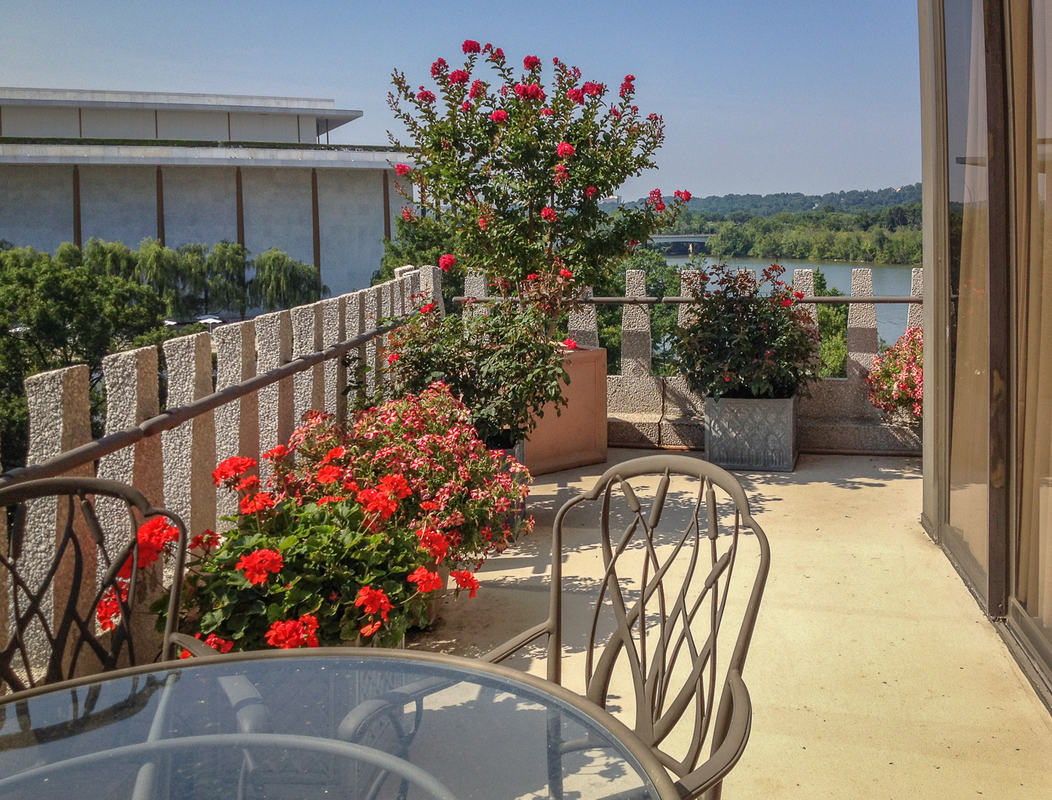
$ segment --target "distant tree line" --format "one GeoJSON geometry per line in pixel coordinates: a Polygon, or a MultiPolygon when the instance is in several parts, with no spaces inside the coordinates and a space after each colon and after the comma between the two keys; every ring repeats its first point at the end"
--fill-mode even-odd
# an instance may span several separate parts
{"type": "Polygon", "coordinates": [[[159,344],[170,337],[205,329],[199,325],[179,330],[164,323],[166,318],[190,320],[199,315],[225,313],[244,317],[249,309],[274,310],[319,299],[325,290],[315,269],[274,248],[250,260],[243,246],[224,242],[213,246],[189,245],[173,250],[152,239],[143,240],[135,252],[120,243],[92,240],[82,249],[70,243],[62,244],[53,255],[0,242],[0,461],[6,470],[24,464],[28,439],[28,416],[23,381],[36,373],[83,363],[90,368],[93,434],[100,436],[105,402],[101,389],[101,363],[105,355],[133,347],[159,344]]]}

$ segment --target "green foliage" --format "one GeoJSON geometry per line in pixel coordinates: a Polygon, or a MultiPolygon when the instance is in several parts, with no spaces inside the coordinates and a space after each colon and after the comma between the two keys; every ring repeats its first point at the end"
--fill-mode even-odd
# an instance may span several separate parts
{"type": "MultiPolygon", "coordinates": [[[[819,376],[823,378],[827,377],[840,378],[846,377],[847,346],[846,341],[848,310],[847,304],[818,304],[816,308],[821,339],[820,350],[820,365],[819,376]]],[[[825,276],[819,268],[814,273],[815,296],[842,296],[842,292],[834,288],[828,288],[825,276]]]]}
{"type": "MultiPolygon", "coordinates": [[[[652,157],[664,139],[663,122],[656,113],[643,117],[633,103],[635,78],[627,75],[616,96],[603,84],[580,81],[580,71],[555,59],[551,84],[543,87],[541,60],[527,56],[521,73],[510,66],[499,48],[483,49],[469,40],[463,48],[468,57],[462,68],[451,71],[443,58],[431,67],[437,90],[418,89],[396,70],[389,104],[412,141],[414,168],[398,164],[396,170],[416,188],[416,203],[455,234],[455,258],[461,266],[480,269],[492,277],[497,290],[506,296],[519,293],[528,275],[554,275],[565,269],[572,274],[577,286],[595,286],[629,254],[632,242],[646,242],[654,232],[671,221],[689,194],[678,192],[668,207],[657,189],[643,206],[607,212],[599,208],[599,199],[610,194],[628,178],[656,166],[652,157]]],[[[553,317],[560,316],[566,297],[557,301],[553,317]]],[[[409,198],[408,188],[399,185],[399,190],[409,198]]],[[[574,285],[564,287],[572,296],[574,285]]]]}
{"type": "Polygon", "coordinates": [[[522,440],[535,428],[537,419],[546,403],[565,405],[559,382],[569,382],[564,368],[562,346],[547,336],[547,318],[535,304],[520,308],[516,302],[492,304],[484,315],[476,309],[461,316],[452,315],[441,318],[434,307],[424,306],[426,310],[392,333],[388,370],[391,385],[400,393],[418,393],[435,381],[442,381],[471,411],[471,420],[488,446],[509,447],[522,440]]]}
{"type": "MultiPolygon", "coordinates": [[[[408,215],[395,218],[395,239],[384,239],[385,251],[380,268],[373,276],[373,285],[393,279],[397,268],[408,265],[418,266],[438,266],[440,258],[456,249],[456,236],[446,225],[433,217],[408,215]]],[[[453,308],[452,297],[462,294],[464,271],[462,264],[455,264],[444,276],[442,285],[444,305],[448,309],[453,308]]]]}
{"type": "Polygon", "coordinates": [[[276,248],[272,248],[254,259],[255,275],[248,285],[250,305],[272,311],[316,301],[328,293],[328,288],[322,285],[319,271],[314,267],[295,260],[276,248]]]}
{"type": "Polygon", "coordinates": [[[866,381],[871,386],[870,401],[875,407],[894,417],[920,419],[922,415],[923,387],[923,329],[912,326],[906,330],[896,343],[874,358],[873,364],[866,381]]]}
{"type": "Polygon", "coordinates": [[[102,394],[98,389],[103,356],[130,347],[137,337],[162,325],[164,306],[151,289],[118,276],[99,273],[78,260],[69,248],[61,249],[62,260],[29,248],[14,248],[0,252],[0,411],[0,441],[5,469],[23,465],[28,438],[28,419],[23,384],[26,377],[41,372],[81,363],[90,368],[93,411],[96,434],[101,433],[102,394]]]}
{"type": "Polygon", "coordinates": [[[853,214],[878,213],[888,208],[908,206],[921,203],[922,188],[920,182],[898,188],[887,188],[879,190],[857,190],[833,192],[822,195],[804,195],[800,193],[779,193],[764,195],[755,194],[696,197],[688,204],[684,216],[702,215],[711,220],[722,221],[731,214],[742,214],[745,220],[754,217],[770,217],[779,213],[802,213],[829,206],[835,211],[853,214]]]}
{"type": "Polygon", "coordinates": [[[751,272],[732,269],[723,265],[711,267],[701,273],[702,284],[690,308],[695,320],[681,329],[677,350],[678,363],[693,391],[718,399],[723,396],[742,398],[787,398],[796,393],[806,394],[809,383],[817,378],[814,355],[817,344],[817,334],[805,310],[795,302],[800,298],[779,279],[785,270],[773,264],[755,280],[751,272]]]}

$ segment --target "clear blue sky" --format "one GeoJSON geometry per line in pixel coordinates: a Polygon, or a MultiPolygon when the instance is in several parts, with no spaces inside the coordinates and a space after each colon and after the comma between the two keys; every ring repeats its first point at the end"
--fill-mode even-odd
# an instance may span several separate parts
{"type": "Polygon", "coordinates": [[[226,0],[0,0],[0,86],[250,94],[332,98],[338,108],[361,109],[365,116],[333,134],[332,141],[382,145],[393,122],[386,101],[392,68],[404,70],[411,82],[425,83],[431,62],[440,55],[455,63],[465,37],[502,46],[511,61],[532,53],[549,65],[552,55],[581,68],[585,78],[617,86],[625,73],[634,73],[640,110],[664,115],[667,141],[658,155],[659,171],[631,180],[621,192],[631,200],[654,188],[687,188],[697,195],[797,191],[810,194],[903,185],[921,180],[917,15],[915,0],[717,0],[510,2],[308,0],[293,2],[226,0]]]}

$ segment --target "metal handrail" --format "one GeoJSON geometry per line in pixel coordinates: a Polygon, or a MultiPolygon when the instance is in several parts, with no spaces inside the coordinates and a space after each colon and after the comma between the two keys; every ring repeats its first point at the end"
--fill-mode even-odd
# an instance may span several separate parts
{"type": "MultiPolygon", "coordinates": [[[[808,296],[798,299],[797,303],[808,304],[923,304],[923,298],[915,296],[875,296],[867,297],[839,295],[835,296],[808,296]]],[[[586,305],[643,305],[672,304],[690,304],[698,302],[698,298],[686,296],[665,296],[659,297],[645,296],[643,297],[597,297],[579,298],[576,302],[586,305]]],[[[483,296],[475,297],[457,296],[453,298],[453,303],[462,304],[468,301],[480,303],[515,301],[514,298],[483,296]]]]}
{"type": "Polygon", "coordinates": [[[326,361],[339,357],[402,325],[412,314],[390,319],[373,329],[314,353],[300,356],[270,371],[208,395],[184,406],[172,408],[133,427],[104,436],[35,465],[18,468],[0,474],[0,488],[29,480],[53,477],[90,463],[134,444],[147,437],[157,435],[201,415],[326,361]]]}

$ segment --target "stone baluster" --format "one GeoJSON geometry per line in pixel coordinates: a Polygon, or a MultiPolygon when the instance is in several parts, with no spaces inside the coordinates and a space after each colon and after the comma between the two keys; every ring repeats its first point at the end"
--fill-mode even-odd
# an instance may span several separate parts
{"type": "MultiPolygon", "coordinates": [[[[463,295],[468,298],[474,298],[487,296],[487,281],[484,273],[477,270],[471,270],[465,275],[463,295]]],[[[488,313],[486,304],[479,304],[465,307],[463,312],[466,317],[476,314],[484,314],[488,313]]]]}
{"type": "MultiPolygon", "coordinates": [[[[29,443],[27,464],[38,464],[91,441],[89,390],[89,368],[84,364],[32,375],[25,380],[29,419],[29,443]]],[[[23,578],[33,590],[42,585],[55,555],[58,535],[64,530],[67,520],[65,504],[54,498],[41,498],[27,503],[21,562],[23,578]]],[[[64,559],[52,582],[52,590],[42,599],[41,614],[51,619],[54,612],[54,592],[69,592],[72,581],[69,559],[64,559]]],[[[84,555],[84,580],[92,583],[96,570],[96,546],[88,531],[78,526],[75,531],[84,555]]],[[[26,646],[33,662],[42,663],[50,651],[42,630],[32,625],[27,633],[26,646]]],[[[66,474],[73,476],[92,476],[94,471],[90,464],[66,474]]],[[[82,592],[82,597],[89,597],[95,593],[89,585],[82,592]]],[[[89,610],[86,605],[79,610],[86,615],[89,610]]]]}
{"type": "MultiPolygon", "coordinates": [[[[875,304],[854,303],[849,306],[847,333],[847,375],[849,390],[850,415],[859,417],[873,416],[874,410],[868,399],[867,376],[878,348],[877,316],[875,304]]],[[[851,293],[853,297],[873,297],[872,269],[868,268],[857,268],[852,270],[852,288],[851,293]]]]}
{"type": "MultiPolygon", "coordinates": [[[[365,371],[365,367],[369,362],[368,357],[369,348],[367,344],[361,344],[357,349],[348,353],[347,367],[348,381],[356,398],[368,392],[369,377],[365,371]]],[[[346,295],[344,321],[346,338],[353,338],[363,333],[365,329],[365,301],[368,290],[361,290],[346,295]]],[[[345,396],[344,405],[351,400],[351,396],[345,396]]]]}
{"type": "MultiPolygon", "coordinates": [[[[323,365],[323,408],[340,422],[346,420],[347,399],[344,392],[347,386],[347,361],[355,355],[351,353],[343,356],[327,360],[323,365]]],[[[328,347],[348,340],[346,320],[349,294],[321,301],[322,333],[322,347],[328,347]]]]}
{"type": "MultiPolygon", "coordinates": [[[[216,465],[216,442],[213,412],[206,412],[162,434],[163,472],[165,507],[179,515],[192,535],[213,527],[216,519],[216,494],[212,480],[212,473],[216,465]]],[[[164,344],[168,381],[167,407],[173,408],[187,405],[212,393],[212,364],[211,337],[207,332],[171,339],[164,344]]]]}
{"type": "MultiPolygon", "coordinates": [[[[259,445],[261,452],[266,452],[279,444],[286,444],[294,428],[293,411],[293,382],[290,377],[261,389],[258,393],[259,445]]],[[[291,317],[287,310],[258,316],[255,320],[255,328],[257,352],[257,372],[264,374],[281,366],[291,360],[292,344],[291,317]]],[[[260,478],[264,481],[271,476],[270,465],[263,461],[260,465],[260,478]]]]}
{"type": "MultiPolygon", "coordinates": [[[[320,302],[291,308],[291,317],[293,337],[292,354],[293,359],[318,352],[322,347],[322,307],[320,302]]],[[[309,411],[323,409],[325,401],[323,377],[325,368],[319,364],[293,375],[293,416],[295,424],[299,424],[304,414],[309,411]]]]}
{"type": "MultiPolygon", "coordinates": [[[[813,297],[815,292],[814,283],[814,271],[810,269],[795,269],[793,275],[792,285],[794,291],[808,297],[813,297]]],[[[816,336],[818,336],[817,304],[809,303],[800,304],[807,314],[816,336]]],[[[815,355],[816,362],[820,357],[816,350],[815,355]]]]}
{"type": "MultiPolygon", "coordinates": [[[[652,367],[652,340],[650,307],[642,305],[627,305],[622,306],[622,330],[621,375],[634,377],[651,375],[652,367]]],[[[642,270],[627,270],[625,274],[625,298],[646,297],[646,272],[642,270]]]]}
{"type": "Polygon", "coordinates": [[[446,313],[442,292],[442,270],[434,266],[425,266],[420,268],[420,294],[422,303],[435,302],[439,313],[443,318],[446,313]]]}
{"type": "MultiPolygon", "coordinates": [[[[259,407],[257,393],[253,393],[215,409],[216,445],[217,463],[234,456],[250,457],[259,460],[259,407]]],[[[248,321],[216,327],[212,335],[217,352],[217,391],[240,383],[256,376],[256,348],[255,321],[248,321]]],[[[232,523],[221,521],[224,516],[236,516],[239,512],[237,493],[219,486],[216,499],[217,517],[215,531],[230,529],[232,523]]]]}
{"type": "MultiPolygon", "coordinates": [[[[599,346],[596,306],[590,303],[570,310],[568,324],[569,337],[575,340],[580,346],[595,347],[599,346]]],[[[593,291],[591,287],[585,287],[579,296],[583,299],[589,299],[593,297],[593,291]]]]}
{"type": "MultiPolygon", "coordinates": [[[[689,297],[699,294],[704,284],[700,271],[695,269],[687,269],[680,272],[681,285],[680,296],[689,297]]],[[[697,316],[690,304],[680,304],[678,312],[678,326],[688,326],[696,320],[697,316]]]]}
{"type": "MultiPolygon", "coordinates": [[[[366,389],[368,397],[372,398],[377,396],[382,385],[382,370],[381,361],[383,348],[380,340],[374,338],[366,344],[366,389]]],[[[375,286],[362,291],[363,297],[363,334],[376,328],[382,315],[382,296],[381,287],[375,286]]]]}
{"type": "MultiPolygon", "coordinates": [[[[923,328],[923,305],[918,303],[909,305],[907,320],[907,327],[923,328]]],[[[923,279],[923,268],[913,268],[911,274],[911,295],[915,297],[923,297],[924,292],[923,279]]]]}

